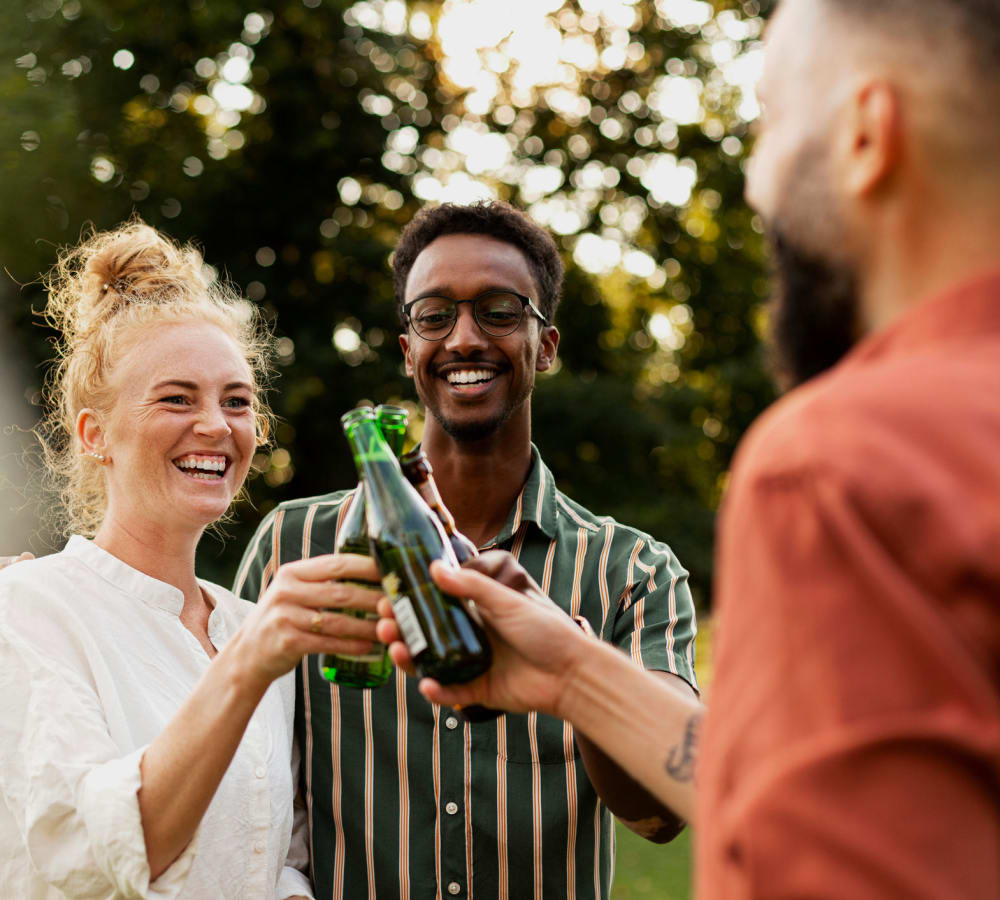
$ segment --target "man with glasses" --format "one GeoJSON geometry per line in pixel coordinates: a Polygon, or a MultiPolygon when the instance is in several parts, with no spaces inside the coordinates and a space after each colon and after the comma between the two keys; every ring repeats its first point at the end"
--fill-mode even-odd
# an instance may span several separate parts
{"type": "MultiPolygon", "coordinates": [[[[693,646],[694,614],[685,571],[666,545],[634,529],[592,514],[561,493],[531,440],[531,399],[536,373],[552,368],[560,337],[553,323],[562,285],[563,266],[551,236],[526,216],[502,202],[424,209],[405,229],[392,259],[405,365],[427,414],[422,440],[444,500],[461,530],[480,547],[507,549],[558,608],[690,697],[694,695],[693,646]]],[[[676,836],[683,824],[588,741],[554,717],[532,713],[468,723],[452,710],[429,705],[401,671],[380,691],[341,690],[321,680],[314,666],[305,666],[299,726],[311,827],[314,878],[318,897],[397,897],[609,898],[613,848],[612,811],[649,839],[662,843],[676,836]]],[[[277,565],[301,556],[303,546],[331,547],[347,491],[282,505],[264,521],[240,568],[236,591],[254,600],[277,565]]]]}

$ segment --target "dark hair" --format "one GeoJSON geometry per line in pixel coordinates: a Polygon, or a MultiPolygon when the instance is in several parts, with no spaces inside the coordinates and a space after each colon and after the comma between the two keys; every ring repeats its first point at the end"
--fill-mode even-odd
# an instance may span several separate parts
{"type": "Polygon", "coordinates": [[[855,18],[861,23],[877,20],[892,29],[893,39],[915,33],[930,41],[929,49],[936,53],[949,45],[956,50],[963,49],[963,61],[984,77],[983,89],[1000,84],[1000,2],[995,0],[858,0],[823,0],[829,8],[855,18]],[[942,35],[955,35],[959,41],[942,40],[942,35]]]}
{"type": "Polygon", "coordinates": [[[422,209],[403,230],[393,257],[395,295],[401,323],[405,325],[402,309],[408,276],[417,257],[429,244],[439,237],[451,234],[467,234],[484,235],[513,245],[524,254],[539,291],[537,302],[543,315],[552,324],[561,296],[563,273],[563,264],[556,246],[550,234],[521,211],[502,201],[482,201],[468,205],[447,203],[422,209]]]}

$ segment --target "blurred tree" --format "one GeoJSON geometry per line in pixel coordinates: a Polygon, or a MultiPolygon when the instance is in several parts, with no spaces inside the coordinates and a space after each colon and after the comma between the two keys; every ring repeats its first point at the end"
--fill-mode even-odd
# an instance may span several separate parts
{"type": "Polygon", "coordinates": [[[0,281],[0,316],[37,361],[48,357],[45,331],[32,326],[30,308],[44,302],[35,280],[87,221],[107,228],[133,213],[178,238],[202,242],[208,262],[276,318],[280,374],[273,400],[283,422],[250,487],[254,507],[242,506],[227,543],[205,542],[201,563],[208,574],[225,581],[259,516],[281,499],[349,485],[354,470],[339,431],[339,414],[359,401],[414,400],[402,372],[388,259],[401,226],[427,201],[497,195],[527,208],[558,235],[568,263],[560,369],[539,383],[534,436],[565,490],[593,509],[639,526],[673,544],[703,597],[710,580],[712,522],[735,441],[772,395],[760,362],[761,245],[740,195],[748,114],[732,68],[752,58],[762,22],[757,2],[542,0],[535,3],[272,0],[256,11],[235,0],[175,0],[154,6],[129,0],[26,0],[0,11],[0,92],[6,113],[0,126],[0,260],[12,278],[0,281]],[[545,51],[527,46],[516,18],[527,10],[545,26],[545,51]]]}

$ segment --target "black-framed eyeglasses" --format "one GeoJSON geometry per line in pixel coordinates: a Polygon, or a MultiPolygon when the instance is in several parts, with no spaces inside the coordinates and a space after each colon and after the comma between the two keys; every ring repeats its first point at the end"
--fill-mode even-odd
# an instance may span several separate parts
{"type": "Polygon", "coordinates": [[[527,309],[545,325],[549,324],[547,320],[527,296],[508,290],[490,290],[470,299],[457,300],[435,295],[419,297],[405,304],[403,310],[406,319],[415,332],[426,341],[444,340],[452,332],[458,317],[458,305],[464,303],[471,303],[474,318],[479,328],[488,336],[501,337],[513,333],[519,326],[527,309]]]}

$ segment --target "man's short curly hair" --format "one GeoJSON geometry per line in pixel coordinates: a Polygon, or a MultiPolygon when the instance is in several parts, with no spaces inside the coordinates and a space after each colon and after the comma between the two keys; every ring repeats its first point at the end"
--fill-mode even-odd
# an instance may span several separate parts
{"type": "Polygon", "coordinates": [[[502,201],[483,201],[467,205],[447,203],[422,209],[403,230],[393,257],[395,295],[401,324],[406,325],[403,310],[406,283],[417,256],[438,237],[451,234],[480,234],[514,245],[524,254],[539,292],[536,302],[546,319],[552,324],[561,296],[564,268],[557,248],[550,234],[523,212],[502,201]]]}

